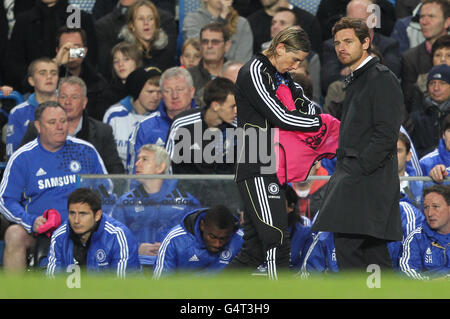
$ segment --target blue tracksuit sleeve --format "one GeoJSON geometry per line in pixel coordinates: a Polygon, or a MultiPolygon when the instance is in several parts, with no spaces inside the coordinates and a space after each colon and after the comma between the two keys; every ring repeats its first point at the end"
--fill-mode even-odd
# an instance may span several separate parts
{"type": "Polygon", "coordinates": [[[402,272],[408,276],[414,279],[428,279],[428,277],[422,275],[420,270],[424,269],[422,254],[424,253],[421,248],[420,241],[422,227],[418,227],[417,229],[411,232],[403,242],[403,250],[402,255],[400,259],[399,265],[402,272]]]}
{"type": "Polygon", "coordinates": [[[141,130],[140,129],[141,126],[139,122],[135,127],[133,131],[130,136],[127,153],[127,170],[129,174],[134,174],[135,172],[135,164],[137,159],[138,153],[139,148],[142,146],[141,138],[138,138],[139,135],[141,130]]]}
{"type": "Polygon", "coordinates": [[[178,253],[177,250],[177,246],[175,242],[178,235],[185,233],[181,227],[177,227],[170,231],[162,243],[159,250],[155,267],[154,272],[154,278],[158,279],[164,274],[172,272],[176,270],[178,265],[177,258],[178,253]]]}
{"type": "Polygon", "coordinates": [[[322,232],[317,233],[319,234],[313,234],[313,240],[309,248],[306,253],[305,258],[303,262],[302,267],[300,272],[302,277],[308,277],[311,272],[327,272],[325,271],[337,272],[338,270],[337,262],[335,253],[334,240],[332,233],[322,232]]]}
{"type": "Polygon", "coordinates": [[[69,224],[65,223],[55,231],[52,235],[49,250],[48,256],[47,273],[46,271],[47,276],[52,277],[57,273],[62,271],[63,263],[62,259],[63,253],[63,242],[64,241],[60,240],[67,230],[69,224]]]}
{"type": "Polygon", "coordinates": [[[126,227],[122,228],[116,227],[112,228],[110,224],[107,223],[105,227],[109,231],[113,232],[116,236],[116,240],[114,244],[114,257],[111,264],[111,269],[115,269],[117,277],[125,278],[126,274],[131,272],[135,272],[140,270],[140,263],[138,255],[138,248],[137,243],[134,237],[131,233],[126,227]]]}
{"type": "Polygon", "coordinates": [[[24,174],[28,171],[24,168],[20,167],[20,163],[16,159],[18,155],[16,152],[15,156],[11,157],[6,167],[0,187],[0,209],[5,218],[11,222],[22,225],[28,233],[32,232],[34,220],[38,217],[35,215],[40,215],[44,212],[34,212],[37,214],[31,214],[26,211],[22,203],[24,199],[22,195],[26,188],[28,179],[24,174]]]}
{"type": "Polygon", "coordinates": [[[22,120],[15,113],[11,113],[8,119],[8,131],[6,137],[6,147],[7,155],[10,157],[14,151],[18,148],[25,133],[24,125],[22,120]]]}
{"type": "Polygon", "coordinates": [[[325,253],[327,252],[322,249],[321,244],[319,240],[319,234],[313,235],[313,240],[306,253],[301,269],[301,273],[302,277],[308,277],[310,272],[323,272],[326,268],[326,256],[325,253]]]}

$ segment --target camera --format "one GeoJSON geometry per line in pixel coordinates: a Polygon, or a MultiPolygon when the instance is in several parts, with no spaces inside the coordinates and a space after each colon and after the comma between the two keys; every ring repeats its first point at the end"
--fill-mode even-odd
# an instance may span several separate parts
{"type": "Polygon", "coordinates": [[[84,58],[85,56],[85,48],[71,48],[69,51],[69,57],[72,58],[84,58]]]}

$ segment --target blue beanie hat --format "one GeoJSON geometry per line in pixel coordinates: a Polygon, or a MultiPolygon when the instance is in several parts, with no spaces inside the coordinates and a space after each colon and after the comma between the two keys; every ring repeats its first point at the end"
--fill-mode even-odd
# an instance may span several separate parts
{"type": "Polygon", "coordinates": [[[430,71],[428,75],[427,82],[427,86],[430,81],[435,80],[441,80],[446,82],[450,84],[450,66],[445,64],[441,64],[441,65],[434,66],[430,71]]]}

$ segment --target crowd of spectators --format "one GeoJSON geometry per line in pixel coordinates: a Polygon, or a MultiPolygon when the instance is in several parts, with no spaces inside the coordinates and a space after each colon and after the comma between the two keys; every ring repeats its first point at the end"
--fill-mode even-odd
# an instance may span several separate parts
{"type": "MultiPolygon", "coordinates": [[[[46,209],[55,208],[61,213],[64,227],[72,227],[72,220],[68,224],[67,199],[75,187],[71,174],[81,173],[138,174],[233,174],[234,170],[224,158],[234,141],[227,140],[225,132],[236,127],[236,108],[233,89],[239,70],[254,55],[262,52],[280,30],[297,24],[305,30],[311,43],[311,50],[303,63],[291,75],[303,88],[307,97],[323,112],[340,118],[345,97],[345,81],[353,72],[339,62],[331,32],[333,24],[344,16],[365,20],[370,30],[372,52],[400,81],[404,98],[402,126],[397,145],[399,176],[430,176],[434,182],[411,181],[401,183],[401,210],[404,241],[393,243],[388,247],[395,267],[414,279],[449,273],[450,265],[433,255],[443,254],[440,247],[429,249],[425,246],[435,238],[444,247],[449,244],[450,199],[445,179],[450,169],[450,2],[446,0],[317,0],[317,12],[310,12],[285,0],[200,0],[200,9],[177,19],[176,1],[124,0],[85,1],[91,6],[73,10],[71,0],[0,0],[0,76],[2,140],[0,144],[1,161],[6,163],[0,188],[1,240],[5,240],[3,263],[6,269],[24,270],[28,253],[34,249],[37,240],[31,236],[46,220],[41,216],[46,209]],[[215,131],[220,137],[212,157],[222,157],[221,161],[189,166],[175,156],[181,156],[175,141],[180,129],[193,130],[197,122],[204,127],[199,131],[215,131]],[[24,96],[24,102],[18,104],[7,96],[14,90],[24,96]],[[447,207],[447,212],[435,208],[435,202],[447,207]],[[45,207],[50,198],[54,199],[55,207],[45,207]]],[[[192,270],[195,264],[219,270],[236,254],[242,242],[242,236],[227,208],[220,206],[201,210],[202,204],[191,192],[183,190],[176,180],[139,179],[124,190],[125,185],[107,182],[91,186],[116,199],[110,213],[97,216],[95,207],[91,207],[97,228],[102,218],[120,228],[120,222],[130,229],[136,240],[141,265],[155,267],[155,278],[172,271],[177,265],[192,270]]],[[[327,181],[292,182],[288,200],[291,237],[300,236],[299,243],[291,239],[291,266],[306,277],[312,272],[338,272],[332,233],[311,233],[309,228],[320,208],[327,181]]],[[[321,160],[311,168],[309,176],[331,176],[334,168],[333,160],[321,160]]],[[[182,141],[192,155],[206,146],[203,140],[182,141]]],[[[51,246],[51,257],[55,259],[55,247],[51,246]]]]}

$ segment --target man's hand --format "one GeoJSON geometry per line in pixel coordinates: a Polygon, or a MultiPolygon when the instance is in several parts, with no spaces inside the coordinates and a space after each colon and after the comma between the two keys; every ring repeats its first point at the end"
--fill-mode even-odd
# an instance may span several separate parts
{"type": "Polygon", "coordinates": [[[33,226],[33,232],[37,233],[40,226],[44,224],[47,220],[47,219],[42,216],[40,216],[36,218],[33,226]]]}
{"type": "Polygon", "coordinates": [[[139,246],[138,253],[140,255],[146,255],[153,256],[157,256],[159,248],[160,248],[161,244],[160,242],[156,242],[152,244],[150,243],[143,243],[139,246]]]}
{"type": "Polygon", "coordinates": [[[447,177],[448,173],[445,166],[441,164],[437,164],[439,165],[434,166],[430,172],[429,175],[436,183],[442,183],[446,175],[447,177]]]}
{"type": "Polygon", "coordinates": [[[54,59],[55,63],[59,66],[64,65],[73,60],[75,60],[73,58],[71,59],[69,55],[69,50],[74,47],[74,44],[70,42],[68,42],[59,48],[57,55],[54,59]]]}
{"type": "Polygon", "coordinates": [[[3,96],[7,97],[8,96],[13,92],[13,88],[9,86],[4,86],[0,87],[0,89],[1,93],[2,91],[3,96]]]}

